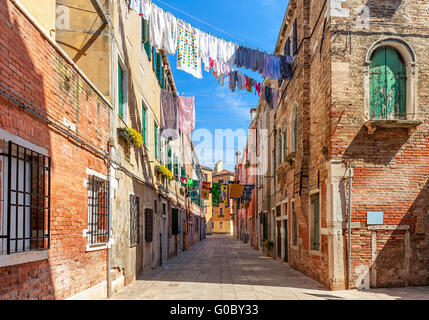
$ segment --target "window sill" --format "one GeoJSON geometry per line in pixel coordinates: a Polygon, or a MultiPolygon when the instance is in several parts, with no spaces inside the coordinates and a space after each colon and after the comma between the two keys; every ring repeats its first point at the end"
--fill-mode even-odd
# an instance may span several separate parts
{"type": "Polygon", "coordinates": [[[384,119],[379,119],[377,120],[369,120],[364,123],[368,130],[367,129],[368,134],[374,134],[375,131],[380,128],[384,129],[397,128],[405,128],[407,129],[416,127],[422,124],[424,122],[420,120],[416,120],[384,119]]]}
{"type": "Polygon", "coordinates": [[[41,251],[32,251],[16,253],[11,254],[7,255],[1,255],[0,258],[0,267],[4,267],[9,266],[21,264],[38,261],[43,260],[47,260],[48,258],[48,250],[45,250],[41,251]]]}
{"type": "Polygon", "coordinates": [[[98,251],[99,250],[104,250],[108,248],[108,243],[103,243],[105,244],[96,244],[86,245],[86,252],[98,251]]]}
{"type": "Polygon", "coordinates": [[[322,252],[318,250],[311,250],[310,249],[309,254],[312,255],[322,256],[322,252]]]}

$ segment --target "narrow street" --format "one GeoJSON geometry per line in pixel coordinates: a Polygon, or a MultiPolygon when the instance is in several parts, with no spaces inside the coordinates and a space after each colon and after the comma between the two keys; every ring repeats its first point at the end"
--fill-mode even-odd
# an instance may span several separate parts
{"type": "Polygon", "coordinates": [[[293,269],[283,262],[277,261],[264,256],[259,252],[230,236],[212,235],[169,261],[159,268],[139,277],[132,283],[113,296],[114,300],[206,300],[266,300],[333,300],[354,299],[375,300],[408,299],[412,300],[425,299],[429,296],[429,287],[417,287],[340,291],[329,291],[316,281],[293,269]]]}

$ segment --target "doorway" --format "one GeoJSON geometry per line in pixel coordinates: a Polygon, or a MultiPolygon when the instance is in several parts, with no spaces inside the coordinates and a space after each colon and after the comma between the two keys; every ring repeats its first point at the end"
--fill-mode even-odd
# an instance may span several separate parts
{"type": "Polygon", "coordinates": [[[277,231],[276,229],[277,237],[277,258],[280,259],[281,259],[282,253],[282,247],[281,230],[281,221],[277,221],[277,231]]]}
{"type": "Polygon", "coordinates": [[[286,218],[284,221],[284,254],[284,261],[287,262],[288,262],[288,221],[286,218]]]}

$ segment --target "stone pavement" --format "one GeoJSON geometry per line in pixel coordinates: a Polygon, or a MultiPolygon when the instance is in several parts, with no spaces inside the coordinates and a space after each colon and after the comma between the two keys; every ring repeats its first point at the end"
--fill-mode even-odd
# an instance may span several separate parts
{"type": "Polygon", "coordinates": [[[416,287],[381,289],[333,291],[328,290],[318,282],[291,268],[285,263],[264,256],[259,252],[248,245],[229,236],[213,235],[167,262],[159,268],[142,275],[135,281],[114,295],[111,299],[166,300],[257,300],[261,299],[276,300],[342,300],[347,299],[388,300],[403,299],[409,300],[420,299],[429,300],[429,287],[416,287]]]}

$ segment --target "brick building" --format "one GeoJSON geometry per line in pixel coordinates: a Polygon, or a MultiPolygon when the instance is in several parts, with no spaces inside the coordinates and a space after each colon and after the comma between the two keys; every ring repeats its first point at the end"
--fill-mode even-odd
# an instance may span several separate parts
{"type": "Polygon", "coordinates": [[[429,170],[428,99],[429,61],[426,53],[428,32],[427,1],[381,1],[335,0],[330,1],[290,0],[274,53],[295,56],[291,80],[282,82],[265,81],[265,85],[280,88],[280,105],[277,112],[270,110],[261,98],[253,125],[268,132],[269,158],[258,164],[269,169],[258,178],[258,217],[259,239],[263,228],[275,243],[276,256],[332,289],[419,285],[427,285],[429,281],[429,263],[428,182],[429,170]],[[351,209],[351,237],[349,242],[348,227],[349,205],[351,209]]]}
{"type": "Polygon", "coordinates": [[[1,220],[0,259],[0,299],[64,299],[97,285],[106,286],[107,244],[109,239],[107,218],[108,186],[104,181],[108,173],[108,152],[110,103],[59,48],[29,20],[22,10],[10,1],[1,1],[0,6],[0,31],[2,42],[7,45],[1,45],[0,76],[1,220]],[[103,249],[92,251],[96,247],[101,245],[103,249]]]}
{"type": "Polygon", "coordinates": [[[180,181],[168,179],[156,170],[156,165],[166,165],[174,175],[199,176],[199,163],[189,136],[181,134],[179,139],[169,142],[161,137],[161,89],[177,92],[166,54],[150,47],[146,23],[136,12],[129,12],[124,1],[91,1],[77,0],[55,1],[11,0],[0,2],[0,36],[4,44],[0,49],[0,192],[1,197],[0,232],[0,299],[80,299],[103,298],[131,282],[140,274],[159,265],[204,238],[204,227],[201,204],[191,203],[180,181]],[[133,128],[142,135],[143,146],[133,145],[120,131],[133,128]]]}

